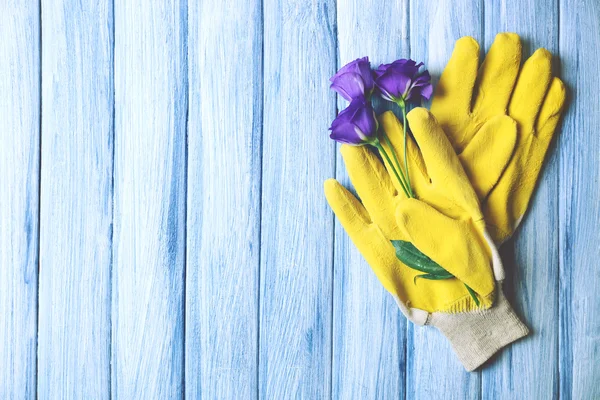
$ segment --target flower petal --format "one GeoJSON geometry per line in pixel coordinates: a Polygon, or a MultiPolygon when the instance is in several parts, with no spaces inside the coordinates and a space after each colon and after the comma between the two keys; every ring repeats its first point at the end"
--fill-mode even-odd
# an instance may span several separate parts
{"type": "Polygon", "coordinates": [[[352,100],[348,107],[340,112],[337,117],[332,123],[330,129],[332,132],[330,137],[339,142],[357,145],[368,143],[372,141],[376,138],[377,130],[377,120],[370,102],[365,101],[363,98],[352,100]]]}
{"type": "Polygon", "coordinates": [[[330,80],[332,83],[331,88],[340,94],[344,98],[349,101],[356,98],[371,94],[374,84],[368,57],[362,57],[364,58],[354,60],[341,68],[330,80]]]}

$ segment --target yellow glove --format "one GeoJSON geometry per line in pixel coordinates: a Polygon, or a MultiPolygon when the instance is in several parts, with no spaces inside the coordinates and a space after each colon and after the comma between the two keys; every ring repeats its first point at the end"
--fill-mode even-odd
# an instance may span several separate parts
{"type": "Polygon", "coordinates": [[[551,55],[546,49],[540,48],[525,62],[519,73],[521,54],[521,43],[518,35],[511,33],[498,34],[478,72],[479,60],[479,45],[472,37],[463,37],[457,41],[451,58],[441,76],[432,101],[431,110],[447,135],[462,163],[480,199],[488,229],[496,243],[502,243],[513,234],[523,217],[538,179],[544,159],[564,105],[565,91],[563,83],[551,74],[551,55]],[[506,147],[514,143],[515,151],[505,170],[500,176],[496,176],[499,168],[505,162],[489,156],[489,152],[472,151],[472,143],[479,142],[477,148],[482,149],[485,145],[479,137],[488,122],[506,114],[515,120],[518,128],[515,133],[507,127],[493,131],[494,143],[506,147]]]}
{"type": "MultiPolygon", "coordinates": [[[[490,307],[493,301],[495,286],[494,271],[503,269],[496,249],[486,232],[477,197],[453,149],[433,116],[426,109],[418,108],[409,113],[408,120],[419,147],[410,139],[408,143],[409,167],[412,184],[418,199],[407,199],[396,180],[391,177],[379,160],[368,148],[342,145],[341,150],[350,178],[364,204],[362,204],[333,178],[325,182],[325,194],[331,207],[354,243],[370,265],[385,288],[394,296],[405,315],[414,322],[424,325],[429,312],[460,312],[478,308],[463,284],[470,286],[478,295],[482,307],[490,307]],[[459,279],[437,280],[414,279],[422,273],[404,265],[398,260],[390,240],[406,240],[459,279]]],[[[381,116],[381,122],[403,164],[403,138],[401,125],[392,113],[388,112],[381,116]]],[[[515,126],[509,117],[502,117],[488,123],[488,128],[515,126]]],[[[495,156],[508,161],[513,146],[505,146],[506,151],[499,151],[495,156]]]]}

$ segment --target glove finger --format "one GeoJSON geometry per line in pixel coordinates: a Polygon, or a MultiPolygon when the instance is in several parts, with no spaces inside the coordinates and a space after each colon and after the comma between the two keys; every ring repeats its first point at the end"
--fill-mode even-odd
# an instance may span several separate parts
{"type": "Polygon", "coordinates": [[[369,214],[359,201],[345,188],[335,179],[327,179],[324,184],[325,195],[330,206],[349,236],[352,238],[360,234],[366,230],[371,223],[369,214]]]}
{"type": "Polygon", "coordinates": [[[514,151],[517,136],[516,123],[512,118],[503,115],[495,117],[484,124],[478,133],[459,156],[459,158],[467,176],[473,187],[480,201],[484,200],[497,182],[508,164],[514,151]]]}
{"type": "Polygon", "coordinates": [[[385,288],[396,298],[405,303],[408,298],[403,290],[402,277],[399,273],[400,269],[393,247],[390,242],[370,219],[366,209],[362,205],[351,193],[334,179],[327,179],[324,184],[326,197],[329,204],[350,238],[385,288]]]}
{"type": "Polygon", "coordinates": [[[474,86],[477,76],[477,71],[479,63],[479,44],[471,37],[464,37],[457,40],[451,57],[447,65],[441,75],[435,91],[434,98],[431,109],[434,114],[441,116],[444,110],[451,110],[456,113],[466,115],[468,114],[470,110],[474,86]]]}
{"type": "Polygon", "coordinates": [[[495,242],[500,245],[511,236],[520,223],[526,211],[542,167],[543,161],[554,133],[564,106],[565,98],[565,87],[560,79],[554,78],[547,94],[538,119],[535,137],[520,138],[521,142],[515,149],[515,153],[501,179],[489,194],[484,207],[484,213],[488,228],[495,242]]]}
{"type": "Polygon", "coordinates": [[[424,108],[415,108],[407,116],[411,130],[421,151],[427,173],[434,185],[441,190],[443,195],[450,198],[459,205],[475,220],[480,218],[481,214],[477,197],[454,150],[443,131],[432,114],[424,108]]]}
{"type": "Polygon", "coordinates": [[[536,134],[539,141],[547,143],[545,147],[547,149],[548,145],[551,140],[563,110],[566,96],[566,90],[564,84],[560,79],[555,77],[552,81],[549,89],[541,109],[536,125],[536,134]]]}
{"type": "Polygon", "coordinates": [[[551,53],[545,49],[540,48],[527,60],[523,66],[519,77],[509,106],[509,115],[518,122],[520,135],[525,135],[533,132],[534,125],[549,87],[552,78],[551,73],[551,53]]]}
{"type": "Polygon", "coordinates": [[[486,56],[484,61],[479,71],[478,82],[473,113],[485,118],[490,116],[505,114],[519,71],[522,49],[520,39],[518,35],[514,33],[500,33],[496,37],[486,56]]]}
{"type": "Polygon", "coordinates": [[[340,151],[344,160],[350,179],[363,203],[364,207],[374,222],[377,223],[387,236],[391,236],[398,232],[393,216],[395,211],[397,191],[388,173],[375,154],[368,149],[367,146],[358,146],[342,145],[340,151]]]}
{"type": "Polygon", "coordinates": [[[399,204],[396,211],[396,219],[398,224],[406,237],[408,237],[415,247],[460,280],[468,285],[485,299],[492,294],[495,288],[488,247],[478,236],[472,225],[446,216],[425,203],[415,199],[407,199],[399,204]]]}
{"type": "Polygon", "coordinates": [[[528,181],[520,182],[519,175],[520,165],[509,165],[503,177],[493,189],[490,193],[483,206],[483,211],[487,228],[494,242],[498,247],[510,237],[522,219],[525,210],[530,196],[524,196],[522,189],[524,183],[529,187],[528,181]],[[519,191],[519,196],[514,192],[519,191]],[[528,197],[524,202],[524,197],[528,197]]]}
{"type": "MultiPolygon", "coordinates": [[[[380,118],[380,122],[383,129],[390,141],[393,149],[396,153],[400,164],[403,170],[405,169],[404,135],[403,126],[393,112],[389,111],[382,114],[380,118]]],[[[422,185],[429,183],[429,178],[426,173],[425,166],[419,150],[411,136],[407,133],[406,153],[408,157],[408,172],[410,177],[411,185],[417,192],[422,185]]],[[[385,141],[381,142],[386,151],[390,154],[391,150],[385,141]]],[[[403,191],[394,178],[394,182],[399,192],[403,191]]],[[[390,167],[386,162],[386,168],[392,177],[392,173],[390,167]]]]}

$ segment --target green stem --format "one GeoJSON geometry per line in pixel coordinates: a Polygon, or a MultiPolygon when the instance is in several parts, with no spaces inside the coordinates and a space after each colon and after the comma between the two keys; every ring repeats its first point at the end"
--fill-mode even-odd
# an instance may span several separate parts
{"type": "Polygon", "coordinates": [[[404,184],[407,188],[410,194],[412,194],[408,197],[414,197],[413,193],[412,192],[412,188],[408,185],[405,177],[397,157],[397,154],[389,139],[389,138],[385,132],[383,132],[383,136],[386,143],[390,149],[392,154],[393,160],[394,158],[396,168],[400,171],[402,172],[402,176],[404,180],[404,184]]]}
{"type": "Polygon", "coordinates": [[[406,107],[404,101],[398,103],[401,109],[403,117],[403,128],[404,150],[404,163],[407,180],[407,184],[414,198],[412,190],[408,165],[407,158],[407,132],[406,107]]]}
{"type": "Polygon", "coordinates": [[[398,172],[393,164],[390,159],[387,153],[379,141],[378,139],[373,145],[377,148],[382,155],[390,166],[393,172],[400,184],[403,190],[407,197],[411,197],[407,189],[403,180],[400,176],[398,172]]]}

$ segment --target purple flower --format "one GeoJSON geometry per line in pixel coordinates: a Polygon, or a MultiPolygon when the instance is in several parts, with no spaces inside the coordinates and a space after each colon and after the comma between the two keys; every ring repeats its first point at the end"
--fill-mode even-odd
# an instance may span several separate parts
{"type": "Polygon", "coordinates": [[[332,132],[330,138],[338,142],[358,146],[373,143],[377,141],[377,134],[378,124],[375,113],[370,102],[362,98],[358,98],[351,101],[348,107],[341,111],[333,122],[330,128],[332,132]]]}
{"type": "Polygon", "coordinates": [[[420,73],[419,70],[423,63],[418,64],[414,61],[409,59],[399,59],[390,64],[383,64],[379,66],[375,72],[375,84],[381,92],[382,96],[385,100],[396,102],[402,100],[406,102],[411,100],[416,103],[420,102],[421,98],[428,100],[431,96],[433,92],[433,87],[430,82],[431,78],[427,70],[420,73]]]}
{"type": "Polygon", "coordinates": [[[349,101],[361,97],[369,97],[373,91],[374,83],[370,63],[367,56],[356,60],[347,64],[338,71],[330,80],[332,83],[330,87],[337,92],[344,98],[349,101]]]}

